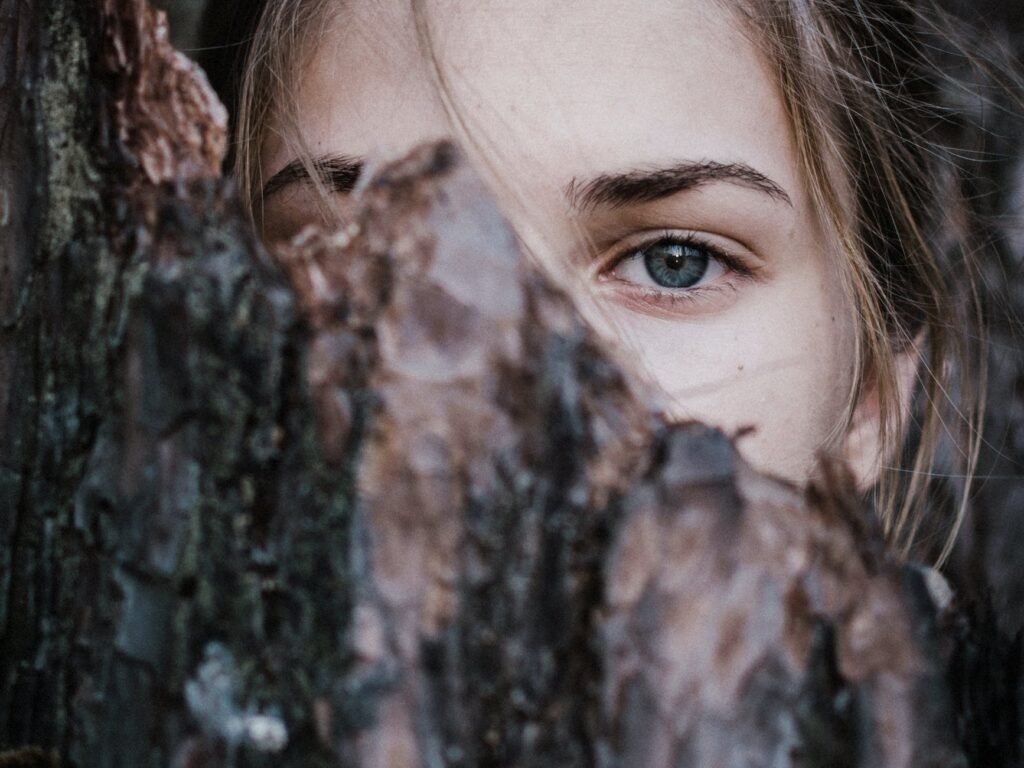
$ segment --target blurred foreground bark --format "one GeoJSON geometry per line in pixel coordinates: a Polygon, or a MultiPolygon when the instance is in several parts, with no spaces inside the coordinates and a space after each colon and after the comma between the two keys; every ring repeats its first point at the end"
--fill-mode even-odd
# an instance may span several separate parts
{"type": "Polygon", "coordinates": [[[949,670],[993,671],[984,661],[962,661],[962,623],[935,600],[924,573],[888,561],[877,536],[838,481],[804,495],[749,470],[723,435],[698,425],[665,426],[580,322],[565,299],[525,265],[494,205],[449,145],[427,147],[384,171],[364,189],[356,223],[345,232],[308,236],[271,260],[256,243],[226,183],[215,178],[224,148],[224,116],[198,72],[167,45],[158,19],[138,0],[2,0],[2,162],[5,214],[0,318],[0,765],[153,766],[673,766],[947,766],[1012,764],[1018,737],[986,697],[949,670]],[[973,744],[963,725],[979,713],[992,716],[996,743],[973,744]]]}

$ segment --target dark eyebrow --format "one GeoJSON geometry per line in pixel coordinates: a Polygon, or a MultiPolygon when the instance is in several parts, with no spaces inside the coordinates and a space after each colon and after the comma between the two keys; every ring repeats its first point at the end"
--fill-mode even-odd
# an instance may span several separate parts
{"type": "MultiPolygon", "coordinates": [[[[344,193],[351,192],[359,178],[364,166],[363,162],[357,158],[345,155],[331,155],[314,158],[309,163],[317,174],[321,182],[332,192],[344,193]]],[[[312,179],[309,171],[301,160],[293,160],[270,178],[263,188],[262,196],[263,200],[294,183],[311,183],[312,179]]]]}
{"type": "Polygon", "coordinates": [[[604,174],[583,182],[575,178],[565,187],[565,195],[572,207],[585,210],[600,206],[616,207],[651,202],[715,182],[733,183],[761,192],[792,207],[792,200],[782,187],[757,170],[743,163],[723,163],[712,161],[691,161],[660,168],[632,170],[620,173],[604,174]]]}

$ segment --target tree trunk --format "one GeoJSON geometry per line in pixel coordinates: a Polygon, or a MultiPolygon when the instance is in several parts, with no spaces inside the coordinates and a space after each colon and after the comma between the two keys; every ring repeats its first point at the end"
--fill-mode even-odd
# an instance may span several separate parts
{"type": "Polygon", "coordinates": [[[345,232],[307,236],[270,258],[256,242],[228,184],[216,178],[224,146],[224,114],[197,71],[166,42],[161,20],[139,0],[0,0],[3,217],[0,363],[0,765],[149,766],[673,766],[962,766],[977,755],[959,724],[986,705],[957,699],[970,684],[947,677],[959,626],[924,572],[892,563],[840,478],[821,483],[809,496],[752,472],[722,434],[697,425],[660,424],[643,394],[583,326],[564,297],[526,266],[496,208],[450,145],[428,146],[383,171],[362,193],[357,223],[345,232]]]}

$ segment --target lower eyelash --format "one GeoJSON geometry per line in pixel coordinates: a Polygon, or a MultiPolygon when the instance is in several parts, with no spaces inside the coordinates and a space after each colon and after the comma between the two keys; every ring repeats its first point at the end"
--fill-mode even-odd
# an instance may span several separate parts
{"type": "Polygon", "coordinates": [[[654,288],[627,285],[624,289],[642,300],[670,304],[692,303],[701,301],[713,296],[728,292],[736,292],[738,289],[735,283],[727,280],[720,283],[683,290],[661,290],[654,288]]]}
{"type": "Polygon", "coordinates": [[[700,310],[713,307],[728,295],[737,293],[744,279],[744,275],[737,275],[731,279],[715,284],[682,291],[665,291],[647,287],[624,284],[615,288],[618,302],[635,311],[647,314],[662,312],[668,317],[682,313],[686,310],[700,310]]]}

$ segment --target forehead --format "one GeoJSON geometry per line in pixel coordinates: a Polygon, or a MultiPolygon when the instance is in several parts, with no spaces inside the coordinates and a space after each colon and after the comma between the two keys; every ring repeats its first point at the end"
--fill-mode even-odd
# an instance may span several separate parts
{"type": "MultiPolygon", "coordinates": [[[[693,0],[426,0],[417,19],[406,4],[356,0],[341,5],[325,28],[314,57],[296,88],[303,136],[313,149],[363,155],[399,153],[418,141],[465,132],[490,159],[544,171],[555,167],[570,176],[598,167],[605,171],[618,160],[629,163],[698,157],[757,162],[758,166],[784,183],[792,182],[787,122],[773,80],[735,17],[717,1],[693,0]]],[[[266,160],[272,171],[288,160],[278,152],[266,160]]]]}

